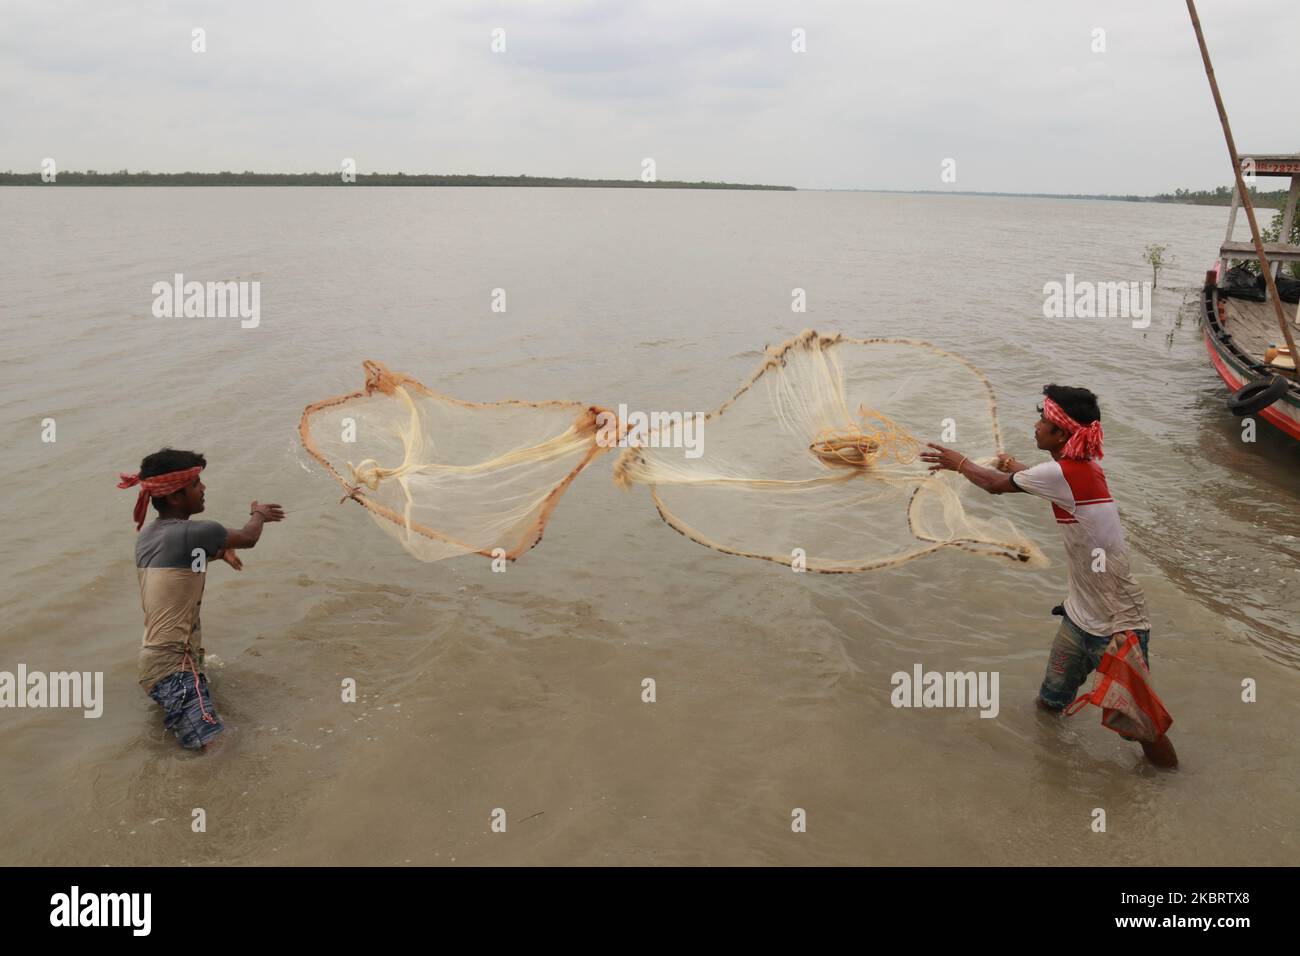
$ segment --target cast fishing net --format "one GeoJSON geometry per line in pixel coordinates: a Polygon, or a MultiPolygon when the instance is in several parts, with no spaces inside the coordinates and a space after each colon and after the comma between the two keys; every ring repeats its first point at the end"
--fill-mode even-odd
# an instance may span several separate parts
{"type": "Polygon", "coordinates": [[[540,541],[547,520],[571,481],[601,449],[596,443],[596,409],[565,402],[465,402],[436,393],[415,380],[367,360],[365,390],[313,403],[304,412],[298,429],[304,446],[385,531],[416,557],[429,562],[471,552],[513,560],[540,541]]]}
{"type": "MultiPolygon", "coordinates": [[[[699,435],[686,434],[693,423],[675,417],[621,452],[613,476],[623,488],[645,485],[665,522],[689,538],[716,550],[829,573],[879,570],[949,547],[1036,565],[1047,563],[1038,550],[984,502],[973,501],[969,482],[952,472],[930,473],[918,456],[926,441],[938,440],[985,464],[1002,450],[991,386],[979,371],[959,357],[927,344],[902,340],[826,337],[810,331],[768,351],[768,358],[735,395],[705,417],[699,435]]],[[[473,404],[438,395],[413,380],[368,361],[366,391],[309,405],[299,429],[304,445],[374,518],[416,556],[428,561],[470,552],[514,558],[535,544],[567,484],[598,454],[614,443],[635,438],[600,407],[558,402],[473,404]],[[343,417],[356,421],[356,442],[343,441],[343,417]]]]}
{"type": "Polygon", "coordinates": [[[1006,520],[988,513],[988,502],[971,502],[972,492],[986,496],[953,471],[931,473],[918,456],[926,441],[937,440],[986,465],[1002,450],[991,385],[977,369],[959,357],[925,343],[902,340],[828,337],[809,331],[768,351],[768,358],[734,396],[704,419],[702,455],[685,457],[670,433],[654,447],[627,448],[615,464],[615,478],[621,485],[645,484],[665,522],[691,539],[716,550],[824,572],[853,572],[886,568],[947,547],[1039,565],[1046,563],[1040,552],[1006,520]]]}

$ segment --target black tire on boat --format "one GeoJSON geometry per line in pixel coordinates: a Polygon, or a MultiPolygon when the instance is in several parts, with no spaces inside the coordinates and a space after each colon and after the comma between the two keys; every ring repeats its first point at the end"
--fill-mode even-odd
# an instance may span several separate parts
{"type": "Polygon", "coordinates": [[[1267,379],[1261,379],[1248,383],[1234,393],[1227,401],[1228,408],[1235,416],[1242,417],[1255,414],[1273,404],[1287,392],[1288,384],[1287,380],[1280,376],[1273,376],[1267,379]]]}

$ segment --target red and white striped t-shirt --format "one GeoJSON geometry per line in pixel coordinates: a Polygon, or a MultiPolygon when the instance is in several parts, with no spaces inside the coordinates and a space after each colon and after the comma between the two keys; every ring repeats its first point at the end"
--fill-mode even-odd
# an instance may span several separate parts
{"type": "Polygon", "coordinates": [[[1064,607],[1070,618],[1083,630],[1095,635],[1108,636],[1127,629],[1149,629],[1143,592],[1132,577],[1118,507],[1111,496],[1101,467],[1094,461],[1062,460],[1045,462],[1012,475],[1012,479],[1021,490],[1049,500],[1064,536],[1069,585],[1064,607]]]}

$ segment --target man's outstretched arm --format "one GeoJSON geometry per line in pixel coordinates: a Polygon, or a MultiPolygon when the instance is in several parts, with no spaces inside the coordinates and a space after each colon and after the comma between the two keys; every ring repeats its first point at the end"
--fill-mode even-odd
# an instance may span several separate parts
{"type": "Polygon", "coordinates": [[[977,486],[992,494],[998,494],[1023,491],[1012,481],[1011,474],[1015,471],[1024,470],[1024,466],[1012,459],[1003,456],[999,458],[999,463],[1010,470],[1005,471],[978,465],[959,452],[930,442],[927,447],[932,451],[923,451],[920,456],[921,460],[931,464],[930,471],[947,470],[956,471],[977,486]]]}
{"type": "Polygon", "coordinates": [[[224,549],[252,549],[260,538],[264,523],[283,520],[284,513],[280,506],[275,504],[260,504],[256,500],[251,504],[249,521],[240,529],[228,529],[224,549]]]}

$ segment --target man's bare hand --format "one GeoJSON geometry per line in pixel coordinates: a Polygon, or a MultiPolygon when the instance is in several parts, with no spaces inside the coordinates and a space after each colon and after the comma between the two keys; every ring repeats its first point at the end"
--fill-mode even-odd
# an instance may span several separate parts
{"type": "Polygon", "coordinates": [[[967,456],[955,450],[929,442],[927,448],[921,451],[919,458],[930,465],[930,471],[951,470],[956,471],[973,484],[991,494],[1001,494],[1011,491],[1020,491],[1011,477],[996,470],[971,461],[967,456]]]}
{"type": "Polygon", "coordinates": [[[922,461],[931,464],[929,471],[950,470],[956,471],[967,460],[966,456],[954,450],[932,443],[928,443],[927,447],[933,451],[922,451],[919,456],[922,461]]]}
{"type": "Polygon", "coordinates": [[[244,568],[241,560],[233,549],[224,549],[220,556],[222,561],[230,565],[235,571],[240,571],[244,568]]]}
{"type": "Polygon", "coordinates": [[[251,503],[250,510],[250,514],[260,514],[266,522],[275,522],[283,520],[285,516],[283,509],[277,504],[261,504],[255,500],[251,503]]]}
{"type": "Polygon", "coordinates": [[[1026,466],[1010,455],[1004,453],[1000,453],[996,456],[995,463],[995,467],[1001,472],[1010,474],[1018,471],[1025,470],[1026,466]]]}

